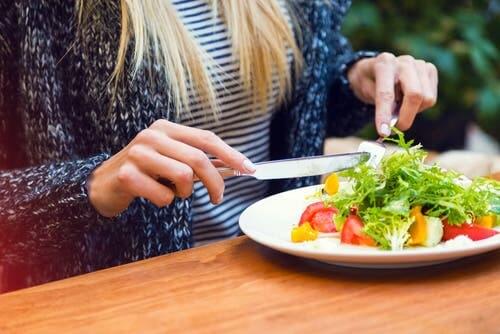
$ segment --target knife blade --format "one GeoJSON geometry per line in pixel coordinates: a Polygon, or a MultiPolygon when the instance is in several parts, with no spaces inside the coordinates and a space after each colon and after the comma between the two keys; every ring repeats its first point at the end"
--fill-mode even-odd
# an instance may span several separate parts
{"type": "Polygon", "coordinates": [[[293,178],[321,175],[339,171],[354,167],[360,163],[368,161],[370,157],[370,153],[366,152],[354,152],[356,153],[337,154],[279,160],[255,163],[256,171],[252,174],[243,174],[236,170],[226,167],[218,168],[219,173],[225,178],[236,176],[250,176],[262,180],[293,178]]]}

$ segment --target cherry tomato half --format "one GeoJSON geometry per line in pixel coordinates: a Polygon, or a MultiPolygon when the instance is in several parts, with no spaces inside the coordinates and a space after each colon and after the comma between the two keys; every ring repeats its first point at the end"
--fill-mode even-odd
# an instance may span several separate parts
{"type": "Polygon", "coordinates": [[[336,232],[336,228],[333,219],[334,216],[337,212],[337,210],[333,208],[324,208],[324,209],[317,211],[314,215],[311,220],[311,226],[316,230],[320,232],[328,233],[332,232],[336,232]]]}
{"type": "Polygon", "coordinates": [[[341,236],[341,242],[344,243],[356,245],[375,246],[376,242],[369,236],[363,232],[363,223],[360,217],[356,214],[356,210],[353,210],[347,217],[342,229],[341,236]]]}
{"type": "Polygon", "coordinates": [[[461,235],[467,236],[469,238],[474,241],[485,239],[493,236],[499,233],[499,232],[493,229],[485,227],[475,224],[469,224],[465,223],[460,225],[452,225],[448,224],[447,220],[443,220],[443,240],[449,240],[461,235]]]}

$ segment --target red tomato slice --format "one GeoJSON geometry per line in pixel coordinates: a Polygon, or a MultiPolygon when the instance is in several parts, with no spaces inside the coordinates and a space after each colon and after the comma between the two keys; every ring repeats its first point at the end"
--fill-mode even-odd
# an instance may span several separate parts
{"type": "Polygon", "coordinates": [[[336,228],[333,222],[333,217],[338,211],[334,208],[325,208],[316,212],[312,218],[310,222],[312,227],[316,230],[320,232],[328,233],[332,232],[336,232],[336,228]]]}
{"type": "Polygon", "coordinates": [[[360,217],[352,214],[347,217],[341,232],[341,242],[356,245],[376,246],[376,242],[362,231],[363,227],[363,223],[360,217]]]}
{"type": "Polygon", "coordinates": [[[311,221],[313,217],[317,212],[326,208],[323,202],[316,202],[307,206],[300,218],[299,225],[299,226],[306,222],[311,222],[311,221]]]}
{"type": "Polygon", "coordinates": [[[350,216],[348,216],[342,228],[341,235],[341,242],[344,243],[353,244],[357,244],[357,236],[361,233],[363,225],[361,221],[361,220],[350,218],[350,216]]]}
{"type": "Polygon", "coordinates": [[[443,220],[443,240],[449,240],[461,235],[467,236],[474,241],[485,239],[493,236],[499,233],[499,232],[493,229],[474,224],[469,224],[465,223],[461,225],[451,225],[447,223],[447,220],[443,220]]]}

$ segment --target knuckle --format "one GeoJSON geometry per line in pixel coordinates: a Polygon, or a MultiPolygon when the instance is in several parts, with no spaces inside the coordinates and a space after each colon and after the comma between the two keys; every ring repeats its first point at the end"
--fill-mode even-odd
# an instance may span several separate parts
{"type": "Polygon", "coordinates": [[[190,164],[196,169],[206,168],[209,163],[209,160],[207,156],[202,151],[198,150],[196,150],[192,155],[190,159],[189,158],[190,164]]]}
{"type": "Polygon", "coordinates": [[[176,181],[183,184],[190,183],[194,180],[193,179],[194,174],[192,169],[188,167],[184,168],[180,168],[175,174],[175,177],[176,181]]]}
{"type": "Polygon", "coordinates": [[[399,57],[398,56],[398,60],[404,63],[412,63],[416,60],[415,59],[413,56],[409,55],[404,55],[399,57]]]}
{"type": "Polygon", "coordinates": [[[419,67],[424,67],[426,66],[426,62],[423,60],[417,59],[419,60],[415,60],[415,64],[419,67]]]}
{"type": "Polygon", "coordinates": [[[149,128],[141,131],[137,134],[136,139],[139,142],[145,143],[149,142],[153,139],[155,134],[154,131],[149,128]]]}
{"type": "Polygon", "coordinates": [[[146,157],[147,153],[145,147],[144,147],[141,145],[132,145],[129,149],[127,153],[128,153],[127,156],[131,159],[135,161],[140,161],[144,159],[146,157]]]}
{"type": "Polygon", "coordinates": [[[429,70],[430,71],[436,74],[438,73],[438,70],[436,66],[432,63],[427,62],[426,65],[429,70]]]}
{"type": "Polygon", "coordinates": [[[393,102],[395,98],[395,93],[391,91],[379,91],[377,94],[377,99],[382,102],[393,102]]]}
{"type": "Polygon", "coordinates": [[[120,183],[125,184],[129,184],[134,178],[135,171],[134,170],[130,165],[126,164],[120,167],[117,173],[117,178],[120,183]]]}
{"type": "Polygon", "coordinates": [[[218,140],[219,138],[214,132],[207,130],[202,130],[201,135],[201,139],[206,142],[208,143],[212,143],[218,140]]]}
{"type": "Polygon", "coordinates": [[[155,121],[154,121],[152,125],[151,124],[151,128],[163,128],[167,127],[170,123],[170,122],[164,119],[159,119],[155,121]]]}
{"type": "Polygon", "coordinates": [[[396,58],[394,54],[387,52],[383,52],[377,56],[377,60],[382,63],[387,63],[394,62],[394,61],[396,58]]]}

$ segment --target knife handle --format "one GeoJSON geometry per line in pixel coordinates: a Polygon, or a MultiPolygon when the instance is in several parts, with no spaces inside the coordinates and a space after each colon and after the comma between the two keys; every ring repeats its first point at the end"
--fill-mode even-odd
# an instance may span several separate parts
{"type": "MultiPolygon", "coordinates": [[[[231,177],[245,175],[240,172],[231,168],[227,167],[218,167],[217,170],[224,180],[225,179],[231,177]]],[[[158,182],[170,188],[175,189],[175,184],[171,181],[167,179],[162,178],[158,178],[158,182]]],[[[195,174],[193,177],[193,181],[195,182],[199,182],[200,181],[199,177],[195,174]]]]}

